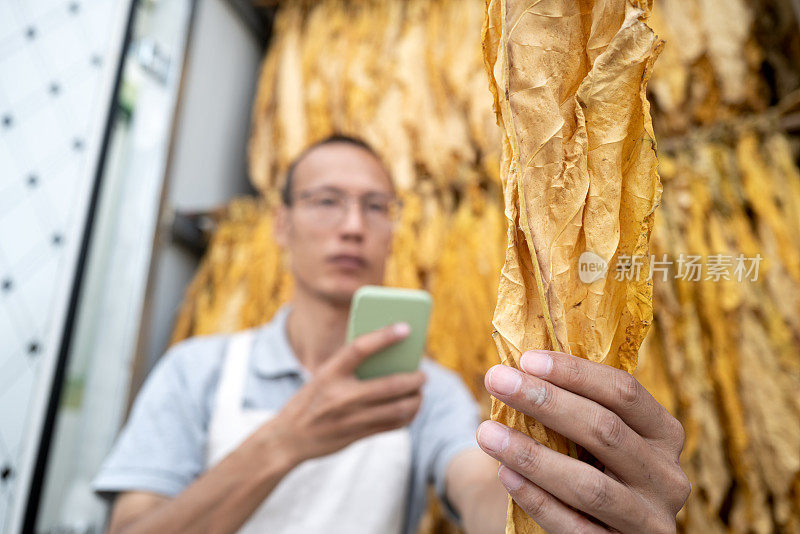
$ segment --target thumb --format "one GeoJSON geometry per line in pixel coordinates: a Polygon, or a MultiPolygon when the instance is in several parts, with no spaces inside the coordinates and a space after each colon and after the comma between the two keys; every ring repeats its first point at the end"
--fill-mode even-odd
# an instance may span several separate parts
{"type": "Polygon", "coordinates": [[[373,354],[406,338],[410,332],[410,325],[405,322],[398,322],[357,337],[349,344],[342,347],[335,357],[334,365],[337,371],[346,374],[352,374],[359,365],[373,354]]]}

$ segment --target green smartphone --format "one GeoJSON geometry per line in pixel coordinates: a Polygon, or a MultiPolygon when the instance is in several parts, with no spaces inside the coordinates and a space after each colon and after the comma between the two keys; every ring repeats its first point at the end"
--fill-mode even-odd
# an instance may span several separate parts
{"type": "Polygon", "coordinates": [[[362,379],[374,378],[400,372],[412,372],[418,369],[426,343],[429,317],[432,303],[431,297],[428,291],[371,285],[365,285],[357,289],[352,298],[347,331],[347,343],[351,342],[357,337],[396,322],[406,321],[410,326],[411,332],[405,339],[374,354],[362,363],[355,371],[356,376],[362,379]]]}

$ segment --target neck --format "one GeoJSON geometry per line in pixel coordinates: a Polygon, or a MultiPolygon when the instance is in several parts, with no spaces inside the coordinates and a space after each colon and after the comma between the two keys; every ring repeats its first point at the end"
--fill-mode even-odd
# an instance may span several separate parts
{"type": "Polygon", "coordinates": [[[291,302],[292,309],[287,318],[287,333],[290,345],[297,358],[306,369],[313,373],[339,348],[344,345],[346,337],[346,329],[349,312],[349,304],[343,304],[321,299],[307,292],[297,284],[291,302]]]}

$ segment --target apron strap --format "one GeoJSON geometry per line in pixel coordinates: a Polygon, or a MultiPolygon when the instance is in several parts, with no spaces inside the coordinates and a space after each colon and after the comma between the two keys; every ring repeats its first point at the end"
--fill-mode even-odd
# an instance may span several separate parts
{"type": "Polygon", "coordinates": [[[250,329],[236,333],[229,338],[215,402],[215,413],[222,414],[231,414],[241,412],[243,408],[244,392],[247,375],[247,368],[249,363],[254,332],[250,329]]]}

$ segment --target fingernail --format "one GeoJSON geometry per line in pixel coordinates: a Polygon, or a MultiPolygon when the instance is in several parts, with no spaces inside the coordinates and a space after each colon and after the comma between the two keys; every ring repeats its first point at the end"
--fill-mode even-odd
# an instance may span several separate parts
{"type": "Polygon", "coordinates": [[[520,367],[527,373],[537,376],[545,376],[551,371],[553,364],[552,358],[548,353],[539,351],[527,351],[520,357],[520,367]]]}
{"type": "Polygon", "coordinates": [[[480,444],[484,447],[494,452],[501,452],[507,447],[510,438],[508,428],[501,424],[494,421],[486,421],[479,426],[477,438],[480,444]]]}
{"type": "Polygon", "coordinates": [[[521,377],[518,372],[514,369],[505,365],[496,365],[489,370],[488,382],[491,389],[495,392],[501,395],[509,395],[513,394],[518,390],[521,383],[521,377]]]}
{"type": "Polygon", "coordinates": [[[503,465],[501,465],[498,472],[498,476],[500,480],[509,491],[517,491],[523,484],[524,480],[522,476],[513,470],[503,465]]]}
{"type": "Polygon", "coordinates": [[[410,333],[410,325],[406,322],[400,322],[393,325],[394,333],[399,336],[404,336],[410,333]]]}

